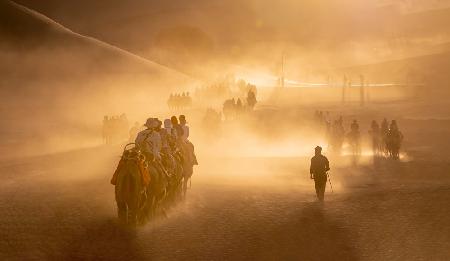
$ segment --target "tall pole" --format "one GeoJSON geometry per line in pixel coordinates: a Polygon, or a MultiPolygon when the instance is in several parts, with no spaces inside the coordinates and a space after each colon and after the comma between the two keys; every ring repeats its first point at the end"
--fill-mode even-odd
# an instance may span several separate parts
{"type": "Polygon", "coordinates": [[[284,88],[285,84],[284,66],[284,52],[282,55],[281,70],[281,87],[284,88]]]}
{"type": "Polygon", "coordinates": [[[344,76],[342,88],[342,104],[345,104],[346,100],[346,94],[347,78],[345,74],[344,76]]]}
{"type": "Polygon", "coordinates": [[[361,73],[360,78],[360,106],[364,106],[365,104],[364,83],[365,85],[364,81],[364,77],[361,73]]]}

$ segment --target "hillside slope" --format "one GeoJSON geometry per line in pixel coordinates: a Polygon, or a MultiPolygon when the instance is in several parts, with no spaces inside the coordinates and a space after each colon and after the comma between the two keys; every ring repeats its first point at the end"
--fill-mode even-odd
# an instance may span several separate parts
{"type": "Polygon", "coordinates": [[[0,46],[4,57],[11,57],[11,62],[4,68],[16,73],[28,73],[26,65],[39,63],[39,67],[34,67],[33,70],[40,70],[34,73],[38,76],[43,72],[50,69],[52,73],[46,77],[53,75],[59,79],[63,76],[69,77],[74,74],[115,73],[123,74],[130,73],[142,73],[159,77],[171,77],[184,78],[185,76],[175,71],[98,40],[75,33],[41,14],[22,6],[9,1],[1,0],[0,5],[0,34],[4,40],[0,46]],[[28,55],[42,55],[42,59],[36,60],[29,59],[28,55]],[[66,57],[59,56],[66,55],[66,57]]]}
{"type": "Polygon", "coordinates": [[[187,72],[208,66],[207,62],[224,64],[235,63],[243,65],[263,64],[267,67],[274,67],[284,51],[293,70],[289,74],[294,75],[311,68],[338,67],[377,62],[419,55],[429,54],[428,50],[434,45],[450,40],[448,25],[450,9],[428,10],[422,7],[427,3],[420,4],[424,11],[411,14],[402,13],[396,6],[379,6],[378,1],[334,0],[325,2],[315,1],[296,1],[286,0],[276,1],[238,0],[222,1],[218,0],[168,1],[153,0],[109,1],[93,1],[82,0],[74,2],[51,0],[34,1],[30,0],[17,0],[25,5],[37,9],[55,19],[85,34],[94,36],[143,56],[187,72]]]}
{"type": "Polygon", "coordinates": [[[404,83],[408,82],[413,83],[423,83],[430,86],[448,87],[441,89],[446,90],[450,85],[450,78],[447,72],[450,65],[450,51],[445,52],[402,59],[387,61],[379,63],[350,67],[343,69],[344,72],[349,73],[355,76],[360,74],[364,74],[375,82],[385,82],[404,83]]]}
{"type": "Polygon", "coordinates": [[[92,128],[99,125],[104,115],[117,115],[126,112],[131,120],[145,118],[158,111],[170,92],[190,84],[192,80],[185,75],[95,39],[78,34],[34,11],[10,1],[0,0],[0,83],[0,127],[0,146],[15,147],[19,143],[26,142],[28,148],[33,142],[38,144],[49,138],[56,139],[58,144],[64,143],[65,139],[79,138],[85,134],[99,136],[101,132],[92,128]],[[165,97],[160,99],[155,99],[151,97],[165,97]]]}

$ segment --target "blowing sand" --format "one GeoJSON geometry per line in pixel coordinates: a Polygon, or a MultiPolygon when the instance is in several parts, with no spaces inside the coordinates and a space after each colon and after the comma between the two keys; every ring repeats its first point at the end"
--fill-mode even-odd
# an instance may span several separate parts
{"type": "MultiPolygon", "coordinates": [[[[206,154],[199,154],[200,165],[195,172],[187,200],[169,211],[167,217],[133,231],[121,229],[117,223],[113,188],[109,181],[121,150],[120,146],[91,148],[50,155],[2,161],[0,169],[4,181],[0,186],[0,259],[7,260],[53,259],[100,260],[231,260],[445,260],[450,258],[450,210],[447,206],[450,199],[450,183],[448,155],[440,152],[441,158],[430,157],[425,147],[409,142],[409,149],[418,157],[398,162],[386,159],[374,163],[371,157],[364,157],[358,166],[352,166],[348,157],[332,158],[332,178],[334,193],[327,186],[326,201],[323,205],[316,202],[313,185],[308,175],[309,157],[216,157],[206,154]]],[[[436,142],[437,136],[428,135],[427,143],[436,142]]],[[[409,122],[418,128],[422,121],[409,122]]]]}

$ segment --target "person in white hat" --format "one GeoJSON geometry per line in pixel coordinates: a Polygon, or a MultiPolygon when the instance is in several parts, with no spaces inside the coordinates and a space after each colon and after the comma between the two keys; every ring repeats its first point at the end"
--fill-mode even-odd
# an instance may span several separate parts
{"type": "Polygon", "coordinates": [[[148,118],[144,126],[148,128],[138,133],[137,137],[135,142],[146,156],[148,160],[154,159],[155,160],[161,160],[160,152],[161,150],[161,138],[159,133],[154,129],[158,127],[158,121],[153,118],[148,118]]]}
{"type": "Polygon", "coordinates": [[[172,153],[174,151],[176,144],[177,135],[176,134],[176,130],[172,127],[172,123],[170,119],[165,119],[164,122],[164,127],[161,131],[160,133],[162,141],[162,145],[164,151],[165,149],[168,153],[172,153]]]}

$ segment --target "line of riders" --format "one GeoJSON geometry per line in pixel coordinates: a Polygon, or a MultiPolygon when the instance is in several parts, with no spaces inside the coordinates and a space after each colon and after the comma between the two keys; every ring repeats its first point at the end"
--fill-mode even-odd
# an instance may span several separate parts
{"type": "Polygon", "coordinates": [[[229,83],[225,81],[220,81],[209,85],[196,88],[194,92],[194,97],[199,101],[202,103],[214,103],[218,101],[222,101],[224,99],[228,97],[232,94],[232,91],[229,83]]]}
{"type": "Polygon", "coordinates": [[[167,101],[167,106],[168,104],[169,109],[173,110],[184,109],[190,108],[192,105],[192,97],[191,97],[189,92],[184,92],[180,94],[170,94],[170,95],[167,101]]]}
{"type": "Polygon", "coordinates": [[[382,120],[381,127],[374,119],[371,124],[371,129],[369,132],[372,138],[372,143],[374,155],[377,156],[387,155],[394,159],[399,159],[400,154],[400,150],[403,139],[403,134],[399,130],[396,120],[392,120],[389,126],[387,119],[386,118],[382,120]]]}
{"type": "Polygon", "coordinates": [[[111,144],[122,141],[127,138],[128,133],[129,123],[126,114],[122,114],[119,116],[109,116],[105,115],[103,119],[102,133],[103,143],[106,144],[111,144]]]}
{"type": "Polygon", "coordinates": [[[193,173],[193,166],[198,164],[194,150],[194,146],[189,140],[189,127],[183,114],[178,117],[174,116],[164,120],[164,127],[161,121],[156,118],[149,118],[144,125],[146,129],[139,132],[134,143],[130,143],[125,146],[122,156],[111,180],[111,184],[115,185],[115,195],[118,211],[118,216],[121,223],[131,226],[146,224],[150,220],[165,213],[166,209],[172,206],[177,202],[185,198],[188,184],[193,173]]]}
{"type": "MultiPolygon", "coordinates": [[[[403,140],[403,136],[398,127],[396,120],[392,120],[390,124],[388,122],[386,118],[382,120],[381,127],[376,120],[372,120],[371,127],[368,133],[371,138],[373,152],[376,157],[386,156],[396,160],[399,159],[401,145],[403,140]]],[[[350,130],[347,134],[343,125],[343,119],[340,117],[332,123],[329,119],[329,113],[325,114],[316,112],[316,119],[324,123],[326,127],[326,134],[329,146],[332,152],[337,154],[341,153],[344,141],[347,140],[350,146],[352,155],[357,156],[361,155],[361,135],[358,122],[354,119],[350,126],[350,130]]]]}
{"type": "Polygon", "coordinates": [[[221,77],[217,79],[208,85],[196,88],[194,92],[194,96],[196,100],[203,104],[216,104],[217,102],[221,102],[229,97],[236,96],[245,97],[249,91],[252,91],[256,98],[257,92],[256,85],[249,83],[242,79],[237,80],[234,76],[230,75],[226,75],[225,77],[221,77]]]}
{"type": "Polygon", "coordinates": [[[225,120],[230,120],[234,119],[238,117],[245,112],[253,110],[257,102],[256,95],[254,91],[251,90],[247,92],[246,103],[245,105],[239,97],[236,101],[234,98],[225,100],[224,104],[223,105],[223,114],[225,118],[225,120]]]}

